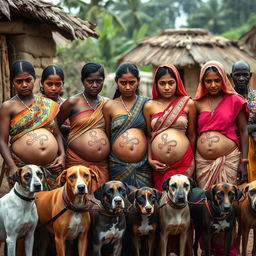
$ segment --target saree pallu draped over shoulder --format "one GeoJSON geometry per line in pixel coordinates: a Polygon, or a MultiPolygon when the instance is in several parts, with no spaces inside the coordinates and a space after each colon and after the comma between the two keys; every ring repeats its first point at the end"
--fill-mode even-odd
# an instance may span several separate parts
{"type": "Polygon", "coordinates": [[[88,131],[92,129],[100,129],[105,130],[105,119],[104,121],[102,110],[107,100],[106,98],[102,97],[100,102],[98,106],[95,110],[91,109],[89,110],[83,111],[70,118],[70,126],[71,126],[69,135],[68,140],[68,147],[66,151],[66,168],[68,168],[77,165],[82,165],[91,168],[95,172],[96,172],[99,178],[97,182],[96,179],[92,179],[91,186],[89,189],[89,193],[93,193],[96,189],[109,180],[108,169],[108,164],[106,160],[99,162],[87,161],[83,159],[79,156],[70,148],[70,144],[75,140],[88,131]]]}
{"type": "MultiPolygon", "coordinates": [[[[136,163],[127,163],[122,161],[111,151],[109,158],[109,174],[111,180],[119,180],[133,186],[139,187],[148,186],[152,186],[152,170],[147,160],[147,153],[140,161],[136,163]]],[[[143,109],[144,105],[149,99],[148,97],[138,96],[137,97],[136,101],[130,111],[131,115],[125,115],[119,116],[113,119],[111,123],[111,143],[112,145],[119,136],[124,133],[129,129],[133,128],[137,128],[143,130],[146,134],[146,123],[143,114],[143,109]]]]}
{"type": "MultiPolygon", "coordinates": [[[[172,126],[177,120],[184,112],[184,109],[190,98],[191,97],[185,96],[180,96],[170,103],[164,111],[159,116],[152,130],[151,137],[151,142],[159,134],[172,127],[172,126]]],[[[173,175],[178,174],[183,174],[189,176],[187,177],[192,177],[194,170],[194,154],[190,143],[186,152],[180,160],[172,164],[167,166],[167,168],[163,174],[157,171],[154,171],[154,185],[156,189],[163,191],[162,184],[166,178],[168,178],[173,175]]],[[[157,160],[154,155],[152,158],[157,160]]]]}

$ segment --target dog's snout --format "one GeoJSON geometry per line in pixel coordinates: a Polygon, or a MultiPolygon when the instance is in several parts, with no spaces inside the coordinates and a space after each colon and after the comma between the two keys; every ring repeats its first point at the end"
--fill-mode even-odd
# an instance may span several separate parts
{"type": "Polygon", "coordinates": [[[231,207],[231,205],[229,205],[225,204],[224,207],[224,211],[230,211],[231,207]]]}
{"type": "Polygon", "coordinates": [[[152,209],[151,207],[145,207],[145,209],[147,213],[151,213],[152,209]]]}
{"type": "Polygon", "coordinates": [[[34,183],[34,190],[37,192],[42,190],[42,187],[40,183],[36,183],[35,185],[34,183]]]}
{"type": "Polygon", "coordinates": [[[115,199],[114,200],[115,204],[117,205],[121,205],[122,201],[121,199],[117,198],[115,199]]]}
{"type": "Polygon", "coordinates": [[[77,188],[79,192],[80,193],[84,193],[85,191],[85,185],[83,184],[79,184],[77,187],[77,188]]]}

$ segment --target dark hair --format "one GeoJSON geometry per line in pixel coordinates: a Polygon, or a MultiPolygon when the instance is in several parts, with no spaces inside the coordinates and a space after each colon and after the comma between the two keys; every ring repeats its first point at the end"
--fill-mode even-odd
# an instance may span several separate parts
{"type": "MultiPolygon", "coordinates": [[[[136,78],[139,80],[140,80],[139,71],[136,65],[128,62],[123,62],[125,63],[121,63],[116,70],[115,75],[115,81],[117,82],[118,79],[122,77],[122,75],[130,73],[136,78]]],[[[117,88],[113,98],[114,99],[120,96],[121,94],[118,88],[117,88]]],[[[139,94],[138,88],[136,91],[136,94],[139,94]]]]}
{"type": "Polygon", "coordinates": [[[222,77],[217,68],[213,66],[209,67],[205,70],[205,71],[202,78],[202,82],[204,83],[204,80],[208,73],[212,71],[213,72],[214,72],[221,77],[222,77]]]}
{"type": "Polygon", "coordinates": [[[41,78],[41,83],[42,83],[51,75],[58,75],[61,79],[64,84],[64,75],[63,70],[58,66],[54,65],[50,65],[48,66],[43,70],[41,78]]]}
{"type": "Polygon", "coordinates": [[[33,65],[29,62],[25,60],[17,60],[11,65],[10,72],[10,78],[11,82],[13,81],[14,77],[23,72],[25,72],[29,74],[35,79],[36,79],[36,74],[33,65]]]}
{"type": "Polygon", "coordinates": [[[100,63],[95,62],[92,62],[85,64],[82,69],[81,72],[81,81],[83,82],[85,78],[89,76],[93,73],[99,72],[99,75],[105,79],[105,75],[104,68],[100,63]]]}
{"type": "Polygon", "coordinates": [[[156,76],[155,74],[156,83],[157,85],[157,83],[161,77],[167,74],[168,74],[175,79],[175,80],[177,84],[177,79],[175,74],[171,68],[167,67],[160,67],[157,71],[156,76]]]}

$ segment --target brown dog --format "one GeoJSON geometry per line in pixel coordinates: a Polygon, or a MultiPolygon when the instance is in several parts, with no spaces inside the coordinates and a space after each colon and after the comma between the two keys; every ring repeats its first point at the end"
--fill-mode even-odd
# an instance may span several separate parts
{"type": "Polygon", "coordinates": [[[238,222],[239,226],[238,231],[238,241],[240,245],[240,238],[242,235],[242,256],[244,256],[248,255],[247,250],[247,246],[249,233],[250,229],[254,229],[254,238],[252,254],[254,256],[256,255],[256,181],[253,181],[245,186],[242,190],[244,197],[236,206],[237,211],[238,215],[238,222]]]}
{"type": "Polygon", "coordinates": [[[65,256],[65,240],[72,240],[78,238],[78,250],[79,256],[85,256],[87,251],[88,241],[87,236],[90,225],[90,215],[88,211],[88,188],[90,185],[92,177],[98,179],[97,174],[92,170],[84,166],[73,166],[63,171],[58,178],[59,183],[65,181],[65,185],[64,186],[51,191],[40,192],[36,194],[37,199],[36,202],[39,220],[42,224],[46,223],[59,213],[66,208],[67,210],[52,223],[47,224],[46,229],[54,234],[55,238],[56,251],[58,256],[65,256]]]}

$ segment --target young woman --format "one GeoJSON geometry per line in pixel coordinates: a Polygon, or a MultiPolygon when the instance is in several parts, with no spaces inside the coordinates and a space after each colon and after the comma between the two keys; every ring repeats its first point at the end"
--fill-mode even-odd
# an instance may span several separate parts
{"type": "Polygon", "coordinates": [[[175,174],[184,174],[190,177],[193,175],[194,167],[194,153],[196,138],[195,126],[196,120],[196,110],[195,105],[186,92],[178,71],[174,65],[161,65],[156,71],[154,77],[152,95],[152,99],[146,103],[143,111],[147,124],[149,141],[148,160],[154,171],[154,187],[162,191],[162,184],[165,179],[175,174]]]}
{"type": "Polygon", "coordinates": [[[109,174],[111,180],[119,180],[131,185],[138,187],[147,186],[152,186],[152,173],[147,161],[147,142],[145,134],[146,130],[145,120],[142,112],[145,103],[149,98],[137,95],[140,80],[139,71],[135,65],[131,63],[123,63],[117,68],[115,80],[117,85],[117,89],[113,100],[109,101],[104,107],[103,112],[106,124],[106,133],[111,139],[111,149],[109,161],[109,174]]]}
{"type": "Polygon", "coordinates": [[[33,89],[36,76],[33,66],[28,62],[24,60],[18,60],[11,65],[10,76],[11,82],[15,89],[17,94],[9,100],[3,103],[0,109],[0,151],[3,158],[8,169],[8,175],[11,176],[15,174],[19,167],[28,164],[34,164],[48,167],[52,173],[60,173],[64,167],[65,155],[61,136],[55,118],[59,110],[59,105],[49,99],[40,96],[36,97],[33,93],[33,89]],[[10,149],[8,146],[9,135],[11,137],[10,144],[10,149]]]}
{"type": "Polygon", "coordinates": [[[109,141],[105,132],[105,123],[102,112],[103,107],[108,99],[99,95],[103,87],[105,75],[103,66],[98,63],[86,63],[82,69],[81,74],[81,80],[85,89],[80,93],[67,99],[61,106],[61,109],[58,118],[59,125],[62,125],[68,117],[70,121],[70,131],[67,142],[68,146],[66,153],[66,167],[70,167],[76,165],[84,165],[93,169],[98,174],[99,182],[94,181],[90,190],[91,193],[102,184],[108,181],[108,168],[107,159],[109,152],[109,141]]]}
{"type": "Polygon", "coordinates": [[[198,184],[202,189],[208,189],[214,184],[218,182],[228,182],[234,184],[247,182],[248,145],[247,118],[248,110],[244,98],[236,93],[231,84],[222,65],[214,61],[209,61],[201,69],[199,86],[195,98],[196,106],[199,113],[198,122],[198,134],[196,160],[197,171],[196,175],[198,184]],[[240,142],[239,142],[236,131],[238,129],[240,136],[240,142]]]}

